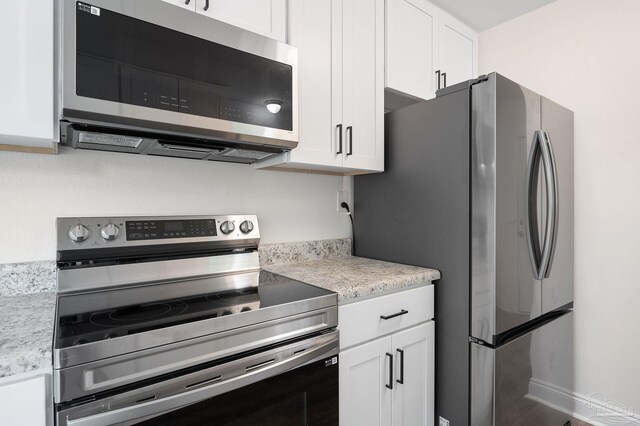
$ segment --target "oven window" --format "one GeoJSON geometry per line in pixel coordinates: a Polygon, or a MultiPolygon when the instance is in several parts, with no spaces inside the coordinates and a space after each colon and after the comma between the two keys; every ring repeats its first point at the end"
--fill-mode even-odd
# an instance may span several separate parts
{"type": "Polygon", "coordinates": [[[172,426],[181,425],[260,426],[274,425],[283,426],[329,426],[338,425],[338,364],[333,362],[332,357],[279,375],[236,390],[151,419],[139,424],[156,426],[161,425],[172,426]]]}
{"type": "Polygon", "coordinates": [[[85,97],[238,122],[292,131],[292,70],[291,66],[152,24],[104,9],[100,9],[78,2],[76,9],[76,95],[85,97]],[[274,114],[267,109],[267,103],[274,110],[273,105],[280,105],[280,110],[274,114]]]}

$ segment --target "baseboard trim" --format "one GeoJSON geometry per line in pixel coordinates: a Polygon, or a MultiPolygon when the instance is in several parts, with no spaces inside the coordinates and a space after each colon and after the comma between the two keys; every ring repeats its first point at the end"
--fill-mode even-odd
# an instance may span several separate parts
{"type": "Polygon", "coordinates": [[[589,395],[579,394],[539,380],[532,379],[529,384],[529,392],[528,397],[553,408],[572,415],[578,419],[597,426],[640,425],[640,414],[634,412],[632,408],[627,408],[599,393],[589,395]]]}

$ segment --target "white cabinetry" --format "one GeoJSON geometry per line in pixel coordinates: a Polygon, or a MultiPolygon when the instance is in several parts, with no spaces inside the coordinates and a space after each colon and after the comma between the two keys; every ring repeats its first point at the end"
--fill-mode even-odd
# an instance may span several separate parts
{"type": "Polygon", "coordinates": [[[0,1],[0,14],[2,21],[0,28],[0,54],[3,59],[3,64],[0,68],[0,79],[4,103],[0,103],[0,149],[50,153],[55,153],[58,145],[54,142],[57,137],[54,113],[54,2],[47,0],[35,0],[31,1],[0,1]]]}
{"type": "Polygon", "coordinates": [[[434,340],[433,303],[433,285],[338,307],[341,335],[340,372],[340,423],[348,426],[371,425],[434,425],[434,340]]]}
{"type": "Polygon", "coordinates": [[[420,100],[433,98],[437,89],[476,77],[477,73],[477,33],[448,14],[426,0],[386,0],[386,71],[385,78],[386,98],[385,109],[394,109],[420,100]]]}
{"type": "Polygon", "coordinates": [[[162,0],[164,1],[196,12],[247,30],[281,41],[286,43],[287,13],[287,0],[162,0]]]}
{"type": "Polygon", "coordinates": [[[384,10],[382,1],[358,0],[290,0],[289,7],[290,43],[299,48],[299,145],[293,151],[257,164],[258,168],[268,167],[313,170],[349,174],[384,171],[384,130],[383,125],[384,89],[384,10]]]}
{"type": "Polygon", "coordinates": [[[162,0],[162,1],[181,7],[195,12],[196,8],[196,0],[162,0]]]}
{"type": "Polygon", "coordinates": [[[39,375],[26,378],[11,378],[0,380],[0,425],[19,425],[42,426],[52,424],[52,401],[48,397],[48,376],[44,375],[39,375]]]}

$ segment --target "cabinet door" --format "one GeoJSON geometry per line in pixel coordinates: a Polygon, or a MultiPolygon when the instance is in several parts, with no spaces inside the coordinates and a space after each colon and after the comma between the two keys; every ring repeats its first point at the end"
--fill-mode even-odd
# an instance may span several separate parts
{"type": "Polygon", "coordinates": [[[55,147],[53,141],[55,137],[54,97],[53,36],[53,13],[54,2],[47,0],[36,0],[32,1],[0,1],[0,15],[3,19],[0,28],[0,52],[3,58],[3,64],[0,68],[0,81],[4,102],[0,103],[0,144],[13,145],[21,145],[53,151],[55,147]]]}
{"type": "Polygon", "coordinates": [[[343,72],[343,115],[345,138],[345,155],[343,163],[345,168],[357,170],[384,171],[383,117],[384,109],[384,2],[367,0],[343,0],[342,28],[343,38],[342,46],[343,72]]]}
{"type": "Polygon", "coordinates": [[[193,11],[197,10],[196,9],[196,0],[161,0],[163,1],[180,7],[193,11]]]}
{"type": "Polygon", "coordinates": [[[356,426],[374,426],[391,425],[391,415],[392,391],[385,386],[390,380],[389,367],[391,360],[386,354],[391,352],[391,337],[386,337],[361,345],[340,353],[339,388],[340,399],[339,404],[339,423],[343,425],[356,426]]]}
{"type": "MultiPolygon", "coordinates": [[[[449,15],[441,11],[439,18],[439,69],[446,74],[446,86],[450,86],[457,83],[471,79],[476,77],[477,51],[477,34],[472,30],[449,15]]],[[[443,75],[442,80],[442,85],[445,86],[445,78],[443,75]]]]}
{"type": "Polygon", "coordinates": [[[333,15],[340,11],[341,0],[291,0],[289,5],[290,35],[290,43],[299,49],[299,85],[299,146],[290,153],[290,161],[298,163],[341,167],[342,163],[342,155],[338,154],[339,150],[341,114],[341,107],[332,107],[333,99],[339,95],[339,80],[332,79],[332,71],[339,66],[332,59],[332,29],[333,15]]]}
{"type": "Polygon", "coordinates": [[[437,44],[438,32],[437,19],[438,9],[425,0],[386,0],[386,62],[385,87],[424,99],[430,99],[434,97],[437,86],[437,79],[434,72],[437,68],[437,44]]]}
{"type": "Polygon", "coordinates": [[[44,426],[51,423],[48,420],[48,404],[52,404],[47,398],[47,380],[45,376],[38,376],[27,379],[11,382],[4,384],[0,384],[0,425],[31,425],[35,426],[40,425],[44,426]]]}
{"type": "Polygon", "coordinates": [[[286,43],[287,7],[286,0],[193,0],[197,2],[196,11],[229,24],[249,30],[286,43]]]}
{"type": "Polygon", "coordinates": [[[393,424],[406,426],[415,425],[425,425],[432,426],[434,421],[434,321],[429,322],[392,335],[392,346],[394,351],[396,368],[394,376],[396,380],[392,406],[393,416],[393,424]]]}

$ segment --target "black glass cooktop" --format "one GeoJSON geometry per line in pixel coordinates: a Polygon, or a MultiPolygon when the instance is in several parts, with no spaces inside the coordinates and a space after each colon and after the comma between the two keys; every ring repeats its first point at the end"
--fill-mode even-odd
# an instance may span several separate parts
{"type": "Polygon", "coordinates": [[[65,296],[60,296],[58,300],[58,323],[56,329],[56,349],[85,344],[164,328],[187,323],[232,315],[241,315],[267,308],[333,294],[333,292],[267,272],[234,275],[227,277],[194,280],[65,296]],[[163,296],[181,294],[179,297],[162,298],[163,296]],[[135,299],[143,302],[127,304],[135,299]]]}

